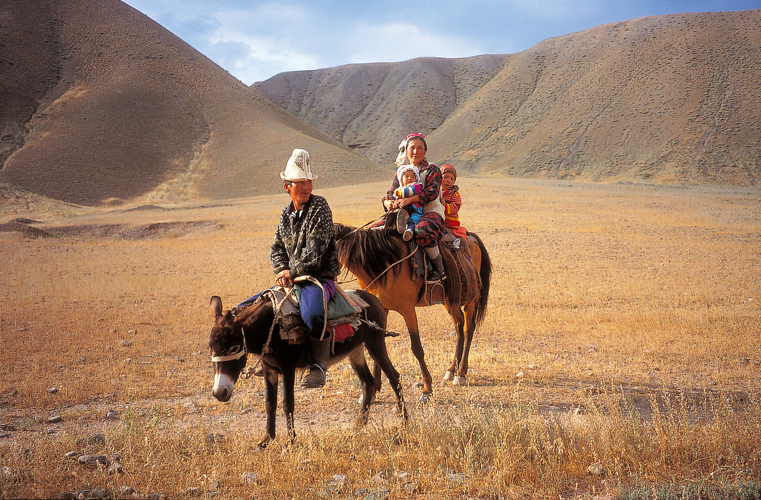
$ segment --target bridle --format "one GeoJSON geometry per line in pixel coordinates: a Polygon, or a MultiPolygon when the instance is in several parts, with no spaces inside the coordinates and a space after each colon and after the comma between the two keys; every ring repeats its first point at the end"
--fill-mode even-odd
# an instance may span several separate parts
{"type": "Polygon", "coordinates": [[[237,360],[247,355],[247,350],[245,338],[245,333],[243,328],[241,325],[241,331],[243,338],[242,344],[232,348],[237,348],[237,350],[231,354],[226,355],[222,356],[216,356],[212,354],[211,361],[215,363],[219,362],[223,362],[237,360]]]}

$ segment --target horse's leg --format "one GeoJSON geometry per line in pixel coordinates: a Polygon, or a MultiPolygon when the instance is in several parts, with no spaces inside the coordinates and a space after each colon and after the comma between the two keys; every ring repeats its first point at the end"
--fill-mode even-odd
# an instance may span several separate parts
{"type": "MultiPolygon", "coordinates": [[[[466,328],[463,346],[459,359],[459,369],[454,379],[454,385],[463,385],[467,383],[466,378],[469,366],[469,353],[476,327],[477,303],[475,302],[464,306],[464,323],[466,328]]],[[[479,270],[483,278],[482,259],[485,256],[476,240],[469,248],[474,266],[479,270]]],[[[483,289],[481,291],[488,299],[488,284],[485,293],[483,289]]],[[[485,275],[490,276],[491,271],[487,270],[485,275]]],[[[488,263],[488,254],[486,254],[487,260],[488,263]]]]}
{"type": "Polygon", "coordinates": [[[349,359],[355,373],[360,381],[362,389],[362,395],[360,399],[361,408],[356,421],[357,426],[364,426],[368,420],[369,407],[372,403],[375,395],[374,391],[375,383],[374,378],[367,365],[364,355],[364,347],[359,347],[350,353],[349,359]]]}
{"type": "Polygon", "coordinates": [[[463,347],[459,359],[459,369],[453,381],[454,385],[467,385],[467,378],[469,353],[476,326],[475,323],[475,304],[469,304],[465,306],[464,317],[464,321],[466,328],[463,347]]]}
{"type": "Polygon", "coordinates": [[[284,412],[286,419],[287,432],[289,444],[294,442],[296,435],[294,425],[294,406],[295,366],[281,367],[283,378],[284,400],[284,412]]]}
{"type": "Polygon", "coordinates": [[[449,303],[445,304],[447,310],[453,321],[456,332],[456,342],[455,353],[451,364],[444,376],[444,380],[451,380],[456,379],[456,374],[459,375],[459,369],[461,365],[461,359],[464,346],[464,338],[465,340],[464,328],[465,320],[461,308],[457,306],[452,306],[449,303]]]}
{"type": "Polygon", "coordinates": [[[262,450],[267,447],[268,444],[275,439],[276,425],[277,396],[278,376],[278,372],[269,368],[264,364],[265,397],[266,427],[266,436],[257,444],[257,449],[262,450]]]}
{"type": "Polygon", "coordinates": [[[423,393],[419,402],[424,403],[428,402],[432,393],[432,378],[425,361],[423,349],[419,331],[417,318],[414,306],[412,307],[406,307],[399,311],[403,317],[410,336],[411,348],[414,355],[419,363],[423,380],[423,393]]]}

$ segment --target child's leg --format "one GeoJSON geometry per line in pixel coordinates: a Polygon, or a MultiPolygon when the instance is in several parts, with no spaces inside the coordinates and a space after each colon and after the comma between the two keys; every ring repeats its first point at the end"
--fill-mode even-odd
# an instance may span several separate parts
{"type": "Polygon", "coordinates": [[[404,234],[408,225],[409,221],[409,213],[403,208],[398,210],[397,217],[397,221],[396,228],[400,234],[404,234]]]}

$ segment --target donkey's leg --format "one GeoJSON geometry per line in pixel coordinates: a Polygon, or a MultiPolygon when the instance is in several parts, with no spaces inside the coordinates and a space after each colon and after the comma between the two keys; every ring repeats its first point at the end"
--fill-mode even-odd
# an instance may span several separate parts
{"type": "MultiPolygon", "coordinates": [[[[375,385],[374,390],[375,395],[381,391],[382,385],[381,368],[375,360],[374,363],[374,368],[373,373],[375,381],[375,385]]],[[[387,324],[387,317],[390,310],[384,307],[383,328],[385,328],[387,324]]],[[[384,343],[385,346],[385,340],[384,343]]]]}
{"type": "Polygon", "coordinates": [[[453,324],[456,330],[456,340],[455,353],[451,364],[444,376],[444,380],[453,380],[458,372],[464,344],[464,326],[465,320],[462,311],[460,307],[452,306],[447,302],[445,306],[453,322],[453,324]]]}
{"type": "Polygon", "coordinates": [[[380,337],[376,340],[366,342],[366,347],[371,357],[374,361],[376,368],[380,367],[383,371],[388,379],[390,384],[396,395],[397,399],[397,407],[405,423],[408,419],[408,415],[403,396],[399,372],[394,367],[388,354],[385,339],[380,337]]]}
{"type": "Polygon", "coordinates": [[[289,444],[295,440],[296,435],[294,425],[294,404],[295,366],[295,358],[292,366],[285,366],[281,368],[283,376],[284,402],[284,412],[286,419],[287,432],[289,444]]]}
{"type": "Polygon", "coordinates": [[[265,401],[266,423],[266,436],[258,443],[257,448],[261,450],[267,447],[270,442],[275,439],[276,425],[277,396],[278,376],[278,372],[269,368],[264,364],[265,401]]]}
{"type": "Polygon", "coordinates": [[[409,332],[412,351],[420,366],[421,372],[423,379],[423,393],[419,402],[424,403],[428,402],[432,393],[432,378],[425,361],[425,357],[419,331],[417,318],[414,306],[412,307],[405,307],[398,311],[403,317],[409,332]]]}
{"type": "Polygon", "coordinates": [[[360,346],[350,353],[349,359],[355,373],[360,381],[362,389],[362,395],[360,398],[360,411],[356,421],[357,426],[363,426],[367,423],[369,407],[372,403],[374,399],[374,394],[375,380],[367,365],[364,355],[364,347],[360,346]]]}

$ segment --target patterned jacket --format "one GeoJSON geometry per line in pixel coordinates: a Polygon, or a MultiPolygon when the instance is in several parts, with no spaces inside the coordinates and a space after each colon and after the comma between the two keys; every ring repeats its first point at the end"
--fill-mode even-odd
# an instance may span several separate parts
{"type": "Polygon", "coordinates": [[[284,208],[275,234],[270,257],[275,275],[284,269],[290,269],[293,278],[305,275],[326,279],[333,279],[341,272],[337,254],[332,213],[325,198],[313,194],[301,210],[295,211],[292,201],[284,208]]]}

